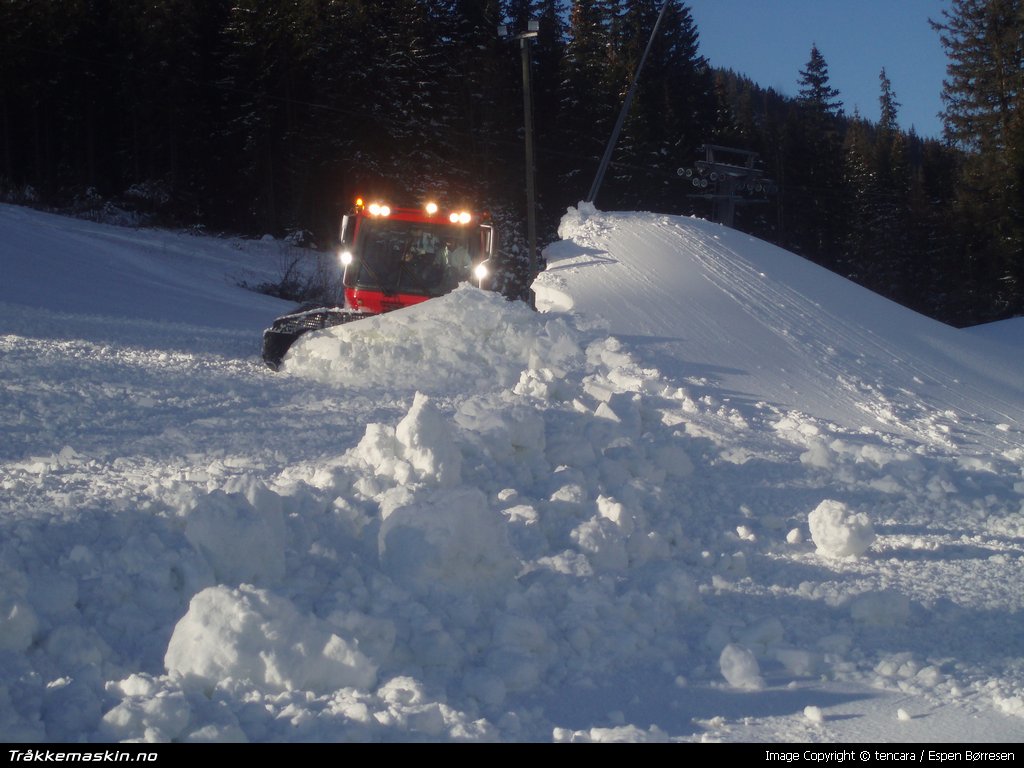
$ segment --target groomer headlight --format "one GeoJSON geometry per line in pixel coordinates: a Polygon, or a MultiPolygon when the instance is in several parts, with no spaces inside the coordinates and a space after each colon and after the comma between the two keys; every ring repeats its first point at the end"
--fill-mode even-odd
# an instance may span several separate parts
{"type": "Polygon", "coordinates": [[[487,277],[489,273],[487,267],[484,263],[480,263],[474,267],[474,275],[477,280],[481,282],[487,277]]]}
{"type": "Polygon", "coordinates": [[[339,259],[342,266],[346,267],[351,264],[353,260],[353,256],[350,251],[344,250],[339,253],[339,259]]]}

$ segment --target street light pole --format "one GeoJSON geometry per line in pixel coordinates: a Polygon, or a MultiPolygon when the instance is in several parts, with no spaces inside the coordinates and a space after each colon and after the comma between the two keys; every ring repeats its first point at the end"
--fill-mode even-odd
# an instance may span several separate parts
{"type": "MultiPolygon", "coordinates": [[[[537,272],[536,242],[534,160],[533,141],[533,132],[530,43],[537,33],[535,28],[528,36],[520,36],[521,42],[523,77],[525,145],[527,212],[527,231],[528,241],[529,273],[532,277],[537,272]]],[[[534,20],[529,24],[536,25],[534,20]]]]}
{"type": "MultiPolygon", "coordinates": [[[[522,57],[523,96],[524,102],[525,154],[526,177],[527,231],[529,270],[531,278],[537,273],[535,185],[534,178],[535,169],[533,143],[533,129],[530,43],[539,36],[539,21],[530,19],[527,23],[527,30],[511,37],[520,41],[522,57]]],[[[509,38],[507,25],[498,26],[499,37],[509,38]]]]}

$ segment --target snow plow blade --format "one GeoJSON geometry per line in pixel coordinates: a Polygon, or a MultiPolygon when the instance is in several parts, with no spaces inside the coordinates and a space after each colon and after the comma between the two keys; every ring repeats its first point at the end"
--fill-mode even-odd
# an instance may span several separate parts
{"type": "Polygon", "coordinates": [[[303,308],[293,313],[279,317],[263,333],[262,359],[271,370],[278,371],[286,353],[298,338],[308,331],[319,330],[339,325],[371,316],[369,313],[361,312],[341,307],[317,306],[309,308],[303,308]]]}

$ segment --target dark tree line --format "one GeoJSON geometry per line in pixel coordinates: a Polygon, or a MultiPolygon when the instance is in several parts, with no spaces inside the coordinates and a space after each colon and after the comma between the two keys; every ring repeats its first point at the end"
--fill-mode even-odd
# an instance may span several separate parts
{"type": "MultiPolygon", "coordinates": [[[[506,247],[521,245],[525,228],[522,86],[519,43],[497,36],[499,23],[521,31],[529,18],[540,19],[540,35],[530,47],[540,235],[549,240],[565,208],[585,198],[663,0],[178,0],[5,0],[0,6],[0,199],[89,213],[102,204],[130,210],[150,221],[254,234],[310,232],[317,243],[331,246],[340,213],[358,195],[383,194],[415,200],[428,193],[490,209],[502,226],[506,247]]],[[[1022,313],[1024,306],[1024,113],[1019,109],[1024,68],[1024,0],[955,0],[932,24],[949,57],[944,139],[926,139],[898,128],[899,101],[884,69],[879,76],[880,121],[844,113],[840,94],[830,85],[825,54],[813,45],[795,99],[758,87],[747,77],[712,67],[699,52],[699,31],[685,2],[669,0],[598,198],[598,207],[709,215],[710,208],[675,172],[693,164],[703,143],[757,151],[776,192],[763,202],[738,208],[735,226],[786,247],[917,310],[961,326],[1022,313]]]]}

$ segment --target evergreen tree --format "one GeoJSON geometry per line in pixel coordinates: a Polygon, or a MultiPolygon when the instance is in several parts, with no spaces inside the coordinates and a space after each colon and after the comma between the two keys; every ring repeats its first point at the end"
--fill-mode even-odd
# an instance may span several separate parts
{"type": "Polygon", "coordinates": [[[912,133],[907,137],[908,153],[912,170],[909,197],[910,233],[914,258],[912,275],[916,288],[907,298],[908,305],[928,315],[959,326],[969,324],[976,311],[967,299],[969,292],[965,289],[969,280],[963,269],[964,245],[956,217],[956,191],[959,185],[961,158],[947,143],[932,139],[922,140],[912,133]]]}
{"type": "Polygon", "coordinates": [[[435,170],[436,178],[433,183],[452,199],[484,201],[510,180],[508,169],[514,135],[510,131],[518,101],[509,98],[508,83],[518,81],[517,60],[496,31],[504,16],[499,0],[449,0],[434,3],[434,25],[443,61],[439,80],[432,88],[437,106],[444,114],[444,135],[437,135],[439,159],[443,165],[435,170]]]}
{"type": "Polygon", "coordinates": [[[788,227],[794,247],[825,266],[835,267],[840,257],[839,246],[844,228],[843,219],[844,199],[842,138],[840,134],[842,107],[838,91],[831,86],[826,60],[817,47],[813,44],[808,64],[800,72],[798,101],[787,129],[788,144],[786,161],[788,181],[786,206],[790,216],[798,215],[802,223],[788,227]]]}
{"type": "Polygon", "coordinates": [[[875,234],[876,252],[885,258],[878,260],[874,269],[876,290],[901,303],[906,304],[913,292],[913,275],[914,269],[909,236],[910,226],[910,187],[912,175],[907,137],[898,129],[898,110],[901,105],[897,100],[892,85],[883,67],[879,75],[880,93],[879,98],[880,118],[874,141],[874,160],[877,199],[875,217],[871,225],[875,234]]]}
{"type": "Polygon", "coordinates": [[[234,200],[248,200],[246,229],[261,227],[267,232],[278,233],[284,228],[287,216],[283,206],[288,197],[286,182],[288,176],[289,160],[285,137],[295,126],[297,68],[300,53],[292,36],[285,8],[278,4],[269,4],[255,0],[237,0],[225,25],[227,48],[222,82],[230,96],[227,112],[226,134],[236,153],[232,161],[236,168],[234,200]]]}
{"type": "Polygon", "coordinates": [[[938,21],[931,21],[949,58],[947,77],[943,84],[944,124],[946,138],[967,152],[959,202],[966,245],[966,270],[995,298],[994,317],[1024,311],[1024,268],[1021,255],[1024,250],[1024,187],[1020,162],[1024,159],[1024,133],[1019,112],[1024,93],[1024,4],[1019,0],[953,0],[938,21]]]}
{"type": "Polygon", "coordinates": [[[563,189],[563,198],[575,203],[586,196],[599,163],[616,117],[616,107],[620,104],[624,89],[620,83],[613,80],[615,61],[612,28],[617,19],[616,8],[609,0],[573,0],[570,12],[568,38],[563,61],[558,126],[559,146],[566,148],[559,163],[560,183],[563,189]]]}
{"type": "Polygon", "coordinates": [[[54,3],[35,2],[31,0],[13,0],[0,4],[0,195],[22,201],[36,187],[36,194],[51,192],[54,170],[49,138],[52,134],[56,115],[51,114],[50,108],[55,96],[55,86],[64,63],[60,55],[47,55],[49,51],[59,51],[60,41],[56,16],[59,10],[54,3]]]}
{"type": "Polygon", "coordinates": [[[365,170],[371,162],[362,150],[365,135],[372,130],[370,116],[363,107],[369,104],[376,83],[367,40],[372,39],[365,5],[354,0],[340,4],[329,0],[304,0],[306,23],[299,23],[295,29],[297,51],[304,79],[303,89],[308,105],[302,107],[301,117],[289,135],[295,148],[290,175],[301,200],[296,206],[297,223],[312,230],[318,243],[334,244],[340,214],[351,206],[356,196],[369,194],[363,185],[371,174],[365,170]]]}
{"type": "Polygon", "coordinates": [[[839,98],[839,91],[831,86],[827,62],[815,43],[811,50],[809,59],[804,69],[800,71],[799,88],[800,101],[811,117],[821,122],[822,127],[838,118],[842,115],[842,102],[839,98]]]}
{"type": "Polygon", "coordinates": [[[881,91],[879,99],[880,109],[879,130],[885,133],[891,134],[898,131],[897,112],[900,105],[896,99],[893,91],[892,84],[883,67],[879,75],[879,79],[881,91]]]}
{"type": "Polygon", "coordinates": [[[869,125],[855,112],[846,134],[844,182],[848,191],[849,204],[846,211],[845,239],[842,257],[837,260],[837,266],[842,275],[873,288],[874,269],[878,266],[873,262],[876,246],[873,229],[877,213],[876,205],[879,192],[869,125]]]}
{"type": "MultiPolygon", "coordinates": [[[[364,144],[374,161],[374,170],[401,194],[418,195],[435,192],[444,169],[443,158],[456,152],[460,141],[453,129],[458,125],[458,117],[444,107],[451,102],[451,95],[444,86],[449,65],[445,60],[445,45],[427,5],[419,0],[397,0],[387,4],[368,3],[369,30],[376,30],[376,37],[371,46],[374,81],[368,106],[375,126],[373,139],[367,136],[364,144]]],[[[446,33],[450,35],[456,31],[450,28],[446,33]]]]}
{"type": "Polygon", "coordinates": [[[169,213],[179,218],[204,218],[206,202],[221,195],[212,168],[221,167],[222,155],[217,126],[221,93],[210,84],[219,74],[222,55],[220,34],[228,13],[228,2],[198,2],[194,0],[156,0],[150,3],[116,5],[108,22],[118,33],[118,78],[116,83],[123,112],[117,131],[108,137],[118,158],[119,175],[127,197],[133,204],[169,213]]]}
{"type": "Polygon", "coordinates": [[[622,20],[623,40],[619,61],[625,64],[631,79],[636,76],[643,52],[650,45],[648,56],[637,80],[634,99],[615,154],[621,165],[614,177],[620,192],[612,197],[627,206],[659,209],[678,208],[688,190],[681,186],[675,172],[677,168],[692,163],[698,146],[714,137],[717,107],[712,74],[706,60],[699,54],[697,29],[688,7],[674,0],[628,0],[622,20]],[[652,31],[663,6],[665,10],[657,34],[652,39],[652,31]]]}
{"type": "Polygon", "coordinates": [[[907,300],[908,279],[911,269],[907,233],[907,181],[909,172],[905,162],[906,154],[901,135],[874,128],[855,113],[846,132],[845,149],[845,198],[847,202],[845,221],[845,240],[840,270],[843,274],[881,294],[903,303],[907,300]]]}
{"type": "Polygon", "coordinates": [[[942,92],[945,133],[948,140],[968,150],[977,150],[982,154],[997,158],[1006,148],[1010,138],[1012,118],[1019,100],[1024,62],[1024,48],[1021,41],[1024,8],[1020,0],[951,0],[950,7],[942,12],[942,21],[931,21],[949,58],[942,92]]]}
{"type": "Polygon", "coordinates": [[[0,43],[0,66],[4,125],[9,134],[2,142],[5,162],[15,179],[21,177],[55,199],[80,198],[87,188],[104,192],[120,187],[115,165],[104,162],[110,150],[109,137],[117,133],[120,107],[116,85],[123,57],[119,56],[117,26],[105,23],[114,12],[107,0],[72,0],[68,2],[15,0],[0,11],[0,43]]]}

